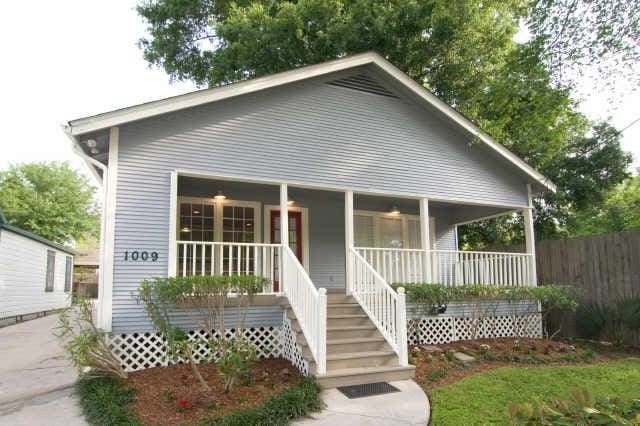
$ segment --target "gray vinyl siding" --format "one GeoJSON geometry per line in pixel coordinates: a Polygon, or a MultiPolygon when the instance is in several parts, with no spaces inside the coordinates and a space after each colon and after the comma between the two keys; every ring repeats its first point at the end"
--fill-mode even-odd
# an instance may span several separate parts
{"type": "MultiPolygon", "coordinates": [[[[124,125],[120,130],[116,206],[114,277],[113,294],[113,332],[127,332],[149,327],[145,313],[132,297],[142,279],[166,275],[169,235],[169,214],[170,171],[180,169],[214,175],[236,176],[250,179],[292,182],[316,186],[341,187],[364,191],[381,191],[465,200],[493,204],[526,204],[527,195],[524,177],[500,160],[482,144],[470,144],[469,137],[410,101],[367,93],[314,81],[301,83],[243,96],[124,125]],[[123,262],[124,250],[145,250],[159,252],[158,262],[123,262]]],[[[317,286],[344,287],[344,226],[342,193],[334,196],[308,200],[310,229],[310,274],[317,286]]],[[[248,321],[281,321],[275,310],[257,308],[249,312],[248,321]]],[[[450,230],[439,235],[450,241],[450,230]]]]}
{"type": "MultiPolygon", "coordinates": [[[[481,301],[477,303],[467,302],[453,302],[448,305],[445,313],[439,316],[471,317],[482,316],[506,316],[519,314],[534,313],[539,311],[537,302],[531,301],[520,301],[511,303],[503,300],[491,302],[487,301],[481,301]]],[[[429,308],[415,303],[407,303],[407,313],[409,319],[419,318],[429,316],[425,310],[429,308]]]]}

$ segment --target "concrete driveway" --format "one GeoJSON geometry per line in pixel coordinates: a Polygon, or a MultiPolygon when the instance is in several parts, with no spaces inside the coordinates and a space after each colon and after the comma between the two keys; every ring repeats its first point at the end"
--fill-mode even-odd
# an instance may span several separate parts
{"type": "Polygon", "coordinates": [[[2,328],[0,328],[0,389],[0,425],[22,425],[73,426],[86,424],[73,394],[77,374],[66,358],[53,332],[57,324],[57,316],[53,315],[2,328]]]}

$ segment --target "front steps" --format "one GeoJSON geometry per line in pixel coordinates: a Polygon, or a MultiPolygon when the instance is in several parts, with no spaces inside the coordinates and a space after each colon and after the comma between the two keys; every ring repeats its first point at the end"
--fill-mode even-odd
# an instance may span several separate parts
{"type": "Polygon", "coordinates": [[[303,334],[291,309],[287,306],[287,316],[291,321],[293,329],[296,333],[297,342],[303,348],[303,356],[309,364],[311,374],[315,375],[320,386],[326,388],[386,381],[404,380],[414,377],[415,366],[401,367],[395,353],[356,301],[352,297],[336,293],[327,293],[327,373],[323,375],[316,375],[316,366],[303,334]]]}

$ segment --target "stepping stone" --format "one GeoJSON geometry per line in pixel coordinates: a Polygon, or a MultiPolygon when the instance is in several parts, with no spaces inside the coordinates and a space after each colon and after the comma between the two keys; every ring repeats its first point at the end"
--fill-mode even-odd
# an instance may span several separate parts
{"type": "Polygon", "coordinates": [[[470,363],[475,361],[475,358],[471,356],[461,352],[454,352],[453,356],[458,360],[466,364],[466,363],[470,363]]]}
{"type": "Polygon", "coordinates": [[[443,350],[437,346],[431,345],[424,345],[420,347],[426,351],[426,352],[431,353],[439,353],[443,352],[443,350]]]}

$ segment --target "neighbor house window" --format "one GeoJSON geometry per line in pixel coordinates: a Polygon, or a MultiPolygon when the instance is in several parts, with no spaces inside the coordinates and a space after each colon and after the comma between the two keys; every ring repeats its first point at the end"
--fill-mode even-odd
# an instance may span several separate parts
{"type": "Polygon", "coordinates": [[[56,255],[55,251],[47,250],[47,260],[46,279],[45,292],[51,292],[54,290],[55,268],[55,259],[56,255]]]}
{"type": "Polygon", "coordinates": [[[73,264],[73,259],[70,255],[66,257],[65,272],[65,283],[64,290],[65,292],[69,292],[71,290],[72,286],[73,270],[72,272],[73,264]]]}

